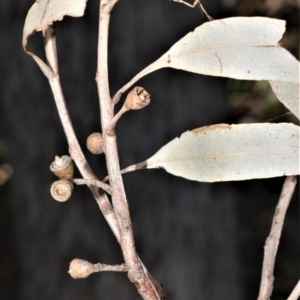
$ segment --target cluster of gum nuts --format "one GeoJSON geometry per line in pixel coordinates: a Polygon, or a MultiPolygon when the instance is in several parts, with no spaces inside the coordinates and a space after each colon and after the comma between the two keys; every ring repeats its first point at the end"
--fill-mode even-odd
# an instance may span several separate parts
{"type": "MultiPolygon", "coordinates": [[[[50,190],[51,195],[56,201],[63,202],[67,201],[71,197],[73,190],[74,186],[73,182],[74,174],[74,165],[71,157],[67,155],[64,155],[60,157],[56,155],[54,160],[50,166],[50,170],[60,179],[52,183],[50,190]]],[[[95,154],[99,154],[103,153],[103,146],[104,146],[102,134],[97,132],[90,134],[87,140],[87,147],[91,153],[95,154]]]]}
{"type": "MultiPolygon", "coordinates": [[[[74,165],[70,156],[66,155],[61,156],[63,157],[56,156],[54,161],[50,164],[50,170],[60,179],[52,183],[50,190],[52,197],[56,200],[60,202],[64,202],[68,200],[71,196],[73,191],[74,186],[72,181],[74,177],[74,165]]],[[[121,108],[122,113],[119,116],[123,113],[129,110],[135,110],[142,109],[150,103],[150,94],[148,94],[144,88],[137,86],[130,91],[127,96],[122,109],[121,108]]],[[[102,133],[97,132],[90,134],[87,139],[86,144],[89,151],[94,154],[98,155],[103,153],[105,149],[104,144],[102,133]]]]}

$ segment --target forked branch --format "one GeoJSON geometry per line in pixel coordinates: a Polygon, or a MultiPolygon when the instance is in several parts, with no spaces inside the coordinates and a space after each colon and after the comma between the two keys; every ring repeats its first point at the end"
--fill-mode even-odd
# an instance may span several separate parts
{"type": "MultiPolygon", "coordinates": [[[[49,82],[52,90],[59,114],[66,136],[68,142],[70,155],[77,166],[83,177],[85,182],[90,188],[104,216],[116,237],[119,243],[121,243],[121,238],[116,219],[115,214],[109,201],[106,194],[100,191],[100,194],[97,188],[101,187],[104,191],[107,187],[107,192],[111,192],[111,188],[106,185],[100,186],[98,179],[93,173],[82,152],[74,131],[69,115],[64,98],[59,78],[59,73],[57,59],[56,44],[55,29],[50,25],[44,32],[45,48],[46,56],[48,65],[53,73],[51,77],[49,77],[49,82]]],[[[151,281],[149,285],[154,292],[155,290],[154,297],[146,297],[143,299],[162,299],[164,298],[156,295],[165,295],[160,285],[148,272],[138,257],[137,258],[137,264],[141,267],[142,271],[151,281]]]]}
{"type": "MultiPolygon", "coordinates": [[[[51,25],[43,32],[44,36],[45,50],[47,62],[54,74],[49,80],[52,91],[62,125],[68,142],[70,155],[81,173],[84,179],[89,180],[97,180],[83,154],[74,131],[73,127],[65,101],[60,82],[57,58],[56,41],[55,30],[51,25]]],[[[88,185],[94,196],[97,203],[105,218],[118,240],[119,238],[119,233],[114,213],[111,205],[105,193],[101,192],[99,193],[97,185],[88,185]]]]}

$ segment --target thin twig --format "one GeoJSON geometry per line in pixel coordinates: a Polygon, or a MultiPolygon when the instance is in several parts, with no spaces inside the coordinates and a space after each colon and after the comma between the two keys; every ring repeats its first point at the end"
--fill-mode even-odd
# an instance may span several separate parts
{"type": "Polygon", "coordinates": [[[122,177],[120,171],[116,140],[116,136],[107,134],[105,130],[112,120],[114,116],[113,110],[114,105],[110,97],[108,79],[107,52],[108,48],[108,32],[110,16],[110,12],[118,0],[102,0],[100,4],[98,47],[97,73],[96,78],[100,102],[100,108],[102,127],[102,131],[104,135],[106,154],[106,160],[108,173],[110,177],[110,184],[113,190],[112,199],[114,209],[120,234],[120,242],[125,262],[128,268],[128,277],[135,285],[143,298],[148,300],[161,299],[161,294],[155,289],[153,284],[146,273],[136,252],[133,236],[132,226],[126,197],[122,177]]]}
{"type": "Polygon", "coordinates": [[[299,280],[292,292],[290,296],[289,296],[287,300],[295,300],[299,299],[300,295],[300,280],[299,280]]]}
{"type": "MultiPolygon", "coordinates": [[[[117,92],[113,97],[112,100],[114,104],[118,103],[123,93],[125,92],[131,87],[139,80],[146,75],[164,67],[168,67],[168,63],[164,66],[163,67],[159,58],[158,60],[149,65],[132,78],[132,79],[119,90],[117,92]],[[160,63],[156,62],[160,61],[160,63]]],[[[184,4],[190,7],[194,7],[198,5],[200,9],[206,16],[211,22],[213,19],[206,11],[200,1],[201,0],[195,0],[193,4],[189,4],[189,3],[183,0],[173,0],[171,1],[176,2],[184,4]]]]}
{"type": "MultiPolygon", "coordinates": [[[[149,65],[137,74],[127,83],[113,96],[112,100],[113,104],[116,104],[120,99],[123,93],[124,93],[130,88],[139,80],[148,74],[153,72],[163,67],[161,65],[156,63],[158,61],[156,61],[149,65]]],[[[167,67],[167,66],[168,65],[164,66],[167,67]]]]}
{"type": "Polygon", "coordinates": [[[127,272],[127,268],[126,264],[118,265],[108,265],[99,263],[95,264],[93,264],[88,261],[82,259],[76,258],[71,261],[68,272],[72,278],[77,279],[81,279],[86,278],[94,273],[99,272],[105,271],[122,272],[127,272]]]}
{"type": "MultiPolygon", "coordinates": [[[[143,162],[129,166],[125,168],[120,171],[122,175],[123,174],[139,170],[144,169],[147,167],[147,161],[145,161],[143,162]]],[[[102,182],[106,182],[109,181],[109,176],[106,176],[102,181],[102,182]]]]}
{"type": "Polygon", "coordinates": [[[185,1],[181,0],[171,0],[174,2],[180,3],[192,8],[194,8],[198,3],[199,5],[199,0],[195,0],[193,4],[191,4],[185,1]]]}
{"type": "Polygon", "coordinates": [[[195,0],[193,4],[191,4],[183,0],[171,0],[174,2],[180,3],[192,8],[196,7],[194,6],[199,6],[200,9],[211,22],[213,19],[207,12],[204,8],[203,5],[202,5],[200,0],[195,0]]]}
{"type": "MultiPolygon", "coordinates": [[[[50,77],[49,81],[61,121],[68,143],[71,157],[75,163],[82,175],[86,179],[98,179],[93,173],[82,152],[74,131],[65,102],[59,78],[58,69],[56,49],[56,42],[55,31],[52,26],[49,26],[44,33],[45,47],[45,52],[49,67],[56,72],[54,77],[50,77]]],[[[89,185],[93,195],[95,198],[99,207],[105,218],[118,240],[120,239],[120,237],[113,209],[105,193],[99,193],[98,189],[99,188],[93,185],[89,185]]]]}
{"type": "Polygon", "coordinates": [[[110,194],[112,194],[112,190],[110,186],[99,180],[93,179],[73,179],[73,182],[77,185],[93,185],[98,187],[110,194]]]}
{"type": "Polygon", "coordinates": [[[286,178],[284,183],[277,207],[274,214],[271,230],[265,244],[264,258],[263,265],[261,282],[258,300],[269,300],[272,292],[273,288],[274,275],[273,274],[275,261],[276,256],[282,229],[286,212],[295,189],[297,182],[297,176],[290,176],[286,178]]]}
{"type": "Polygon", "coordinates": [[[94,265],[96,270],[99,272],[105,271],[120,272],[127,272],[128,270],[126,264],[116,265],[110,265],[98,263],[94,265]]]}
{"type": "Polygon", "coordinates": [[[113,118],[110,123],[107,127],[106,129],[106,133],[109,135],[114,135],[115,133],[115,128],[118,121],[123,114],[129,110],[126,106],[123,105],[121,109],[119,111],[113,118]]]}

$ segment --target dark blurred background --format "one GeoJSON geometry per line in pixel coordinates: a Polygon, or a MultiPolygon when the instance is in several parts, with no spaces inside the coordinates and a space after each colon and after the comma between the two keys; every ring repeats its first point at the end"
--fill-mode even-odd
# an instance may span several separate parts
{"type": "MultiPolygon", "coordinates": [[[[67,154],[68,148],[48,82],[31,58],[23,52],[21,44],[22,28],[27,12],[34,2],[29,0],[17,1],[1,0],[0,5],[0,252],[0,299],[11,300],[55,299],[62,300],[129,300],[141,299],[124,273],[100,273],[83,280],[72,280],[67,272],[69,263],[75,257],[97,262],[112,264],[123,262],[120,249],[88,189],[82,186],[76,188],[71,199],[66,204],[52,201],[48,189],[55,179],[48,169],[55,155],[67,154]]],[[[284,178],[227,183],[206,184],[189,181],[171,175],[161,170],[146,170],[123,175],[129,202],[138,253],[151,273],[163,284],[172,300],[196,300],[200,299],[225,300],[257,299],[262,263],[264,242],[269,232],[273,214],[279,197],[284,178]]],[[[220,123],[267,122],[298,122],[276,99],[267,82],[238,81],[204,76],[164,68],[147,76],[138,82],[151,94],[152,102],[146,109],[125,114],[118,124],[117,131],[121,166],[125,167],[149,158],[163,145],[183,132],[201,126],[220,123]]],[[[193,9],[167,0],[120,0],[113,10],[110,31],[109,60],[110,89],[112,95],[138,72],[156,59],[188,32],[207,21],[198,8],[193,9]]],[[[81,18],[64,18],[63,22],[57,23],[57,36],[61,81],[70,113],[79,141],[94,172],[102,178],[106,175],[104,157],[93,156],[86,151],[85,138],[92,132],[100,130],[98,99],[95,81],[99,1],[88,1],[85,16],[81,18]]],[[[214,19],[235,16],[267,16],[287,20],[287,30],[281,43],[299,59],[299,1],[269,0],[218,0],[213,1],[203,0],[202,4],[214,19]]],[[[272,300],[286,299],[299,278],[299,194],[297,189],[288,210],[275,267],[275,279],[272,300]]],[[[42,40],[40,32],[30,39],[33,49],[42,55],[42,40]]]]}

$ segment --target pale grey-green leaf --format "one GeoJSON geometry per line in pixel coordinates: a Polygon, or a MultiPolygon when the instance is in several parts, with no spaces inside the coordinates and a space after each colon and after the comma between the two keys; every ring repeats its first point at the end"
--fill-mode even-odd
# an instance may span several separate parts
{"type": "Polygon", "coordinates": [[[286,50],[278,44],[285,30],[285,21],[275,19],[260,17],[237,17],[218,20],[206,23],[198,27],[192,32],[188,34],[171,47],[169,51],[143,71],[145,74],[164,67],[169,67],[206,75],[218,76],[248,80],[269,80],[279,100],[299,118],[299,94],[300,90],[299,77],[299,62],[286,50]]]}
{"type": "Polygon", "coordinates": [[[278,45],[279,40],[280,40],[285,29],[285,21],[274,19],[259,17],[239,17],[213,21],[203,24],[177,42],[164,56],[160,58],[160,62],[164,62],[165,66],[181,69],[192,72],[209,75],[229,77],[241,79],[262,80],[277,80],[285,82],[299,82],[299,62],[287,51],[278,45]]]}
{"type": "Polygon", "coordinates": [[[278,98],[298,119],[300,119],[300,105],[299,84],[283,82],[275,81],[270,81],[271,86],[274,92],[278,98]]]}
{"type": "Polygon", "coordinates": [[[259,178],[266,178],[299,174],[299,127],[293,124],[285,123],[275,124],[263,123],[261,124],[250,124],[232,125],[222,124],[204,127],[183,133],[180,138],[176,138],[163,147],[153,156],[147,160],[147,168],[163,168],[168,172],[174,175],[183,177],[187,179],[205,182],[210,182],[243,180],[259,178]]]}

